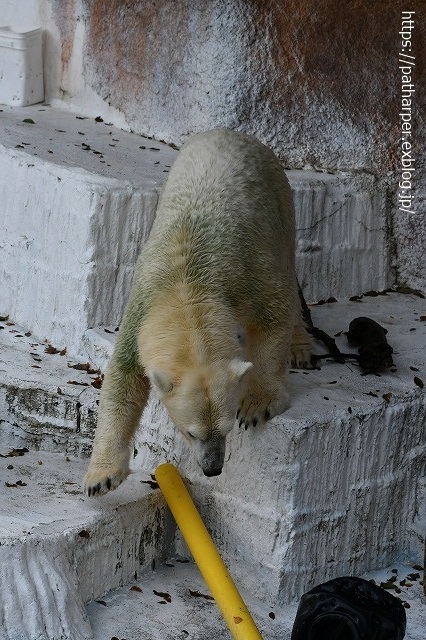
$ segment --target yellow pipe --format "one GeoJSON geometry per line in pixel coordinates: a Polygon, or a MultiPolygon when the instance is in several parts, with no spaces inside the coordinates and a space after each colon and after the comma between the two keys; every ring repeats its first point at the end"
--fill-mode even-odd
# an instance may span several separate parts
{"type": "Polygon", "coordinates": [[[159,466],[154,474],[172,513],[211,593],[215,600],[235,640],[262,640],[261,635],[222,560],[176,468],[170,462],[159,466]]]}

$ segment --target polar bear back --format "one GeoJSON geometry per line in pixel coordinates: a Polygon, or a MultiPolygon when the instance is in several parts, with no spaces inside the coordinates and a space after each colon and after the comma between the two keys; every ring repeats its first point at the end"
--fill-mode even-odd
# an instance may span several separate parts
{"type": "Polygon", "coordinates": [[[149,298],[180,279],[195,283],[196,287],[237,307],[247,306],[247,299],[267,316],[267,310],[275,298],[284,296],[293,285],[294,275],[294,213],[290,188],[284,172],[277,158],[268,148],[250,136],[229,130],[223,129],[196,135],[179,152],[160,198],[153,228],[140,260],[138,277],[149,298]]]}

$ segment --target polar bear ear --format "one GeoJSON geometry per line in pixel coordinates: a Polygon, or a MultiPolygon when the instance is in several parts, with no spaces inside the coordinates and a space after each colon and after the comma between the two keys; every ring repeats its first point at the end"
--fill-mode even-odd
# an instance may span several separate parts
{"type": "Polygon", "coordinates": [[[151,381],[155,386],[162,394],[166,394],[171,392],[173,388],[173,382],[170,376],[166,373],[157,369],[153,369],[149,374],[151,381]]]}
{"type": "Polygon", "coordinates": [[[231,375],[238,383],[253,366],[253,363],[240,360],[236,358],[231,360],[229,364],[229,370],[231,375]]]}

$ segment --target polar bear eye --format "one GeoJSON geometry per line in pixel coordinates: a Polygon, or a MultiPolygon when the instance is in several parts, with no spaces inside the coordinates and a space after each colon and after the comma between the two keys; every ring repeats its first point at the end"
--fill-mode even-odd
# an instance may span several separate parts
{"type": "Polygon", "coordinates": [[[196,437],[192,432],[188,431],[187,430],[187,434],[189,437],[190,438],[195,440],[196,438],[196,437]]]}

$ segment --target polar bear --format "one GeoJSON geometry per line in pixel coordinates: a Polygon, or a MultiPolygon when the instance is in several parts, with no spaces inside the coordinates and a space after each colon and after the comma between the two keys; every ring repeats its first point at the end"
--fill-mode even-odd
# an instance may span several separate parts
{"type": "Polygon", "coordinates": [[[238,419],[240,426],[256,426],[283,412],[289,405],[287,375],[288,365],[310,367],[311,341],[302,320],[295,273],[295,222],[291,191],[281,165],[271,150],[250,136],[222,128],[193,136],[178,153],[159,201],[155,222],[138,261],[132,289],[101,393],[98,420],[91,462],[83,483],[83,490],[90,496],[116,488],[129,474],[130,445],[151,388],[155,389],[176,426],[194,448],[204,474],[210,476],[221,474],[225,452],[225,438],[238,419]]]}

